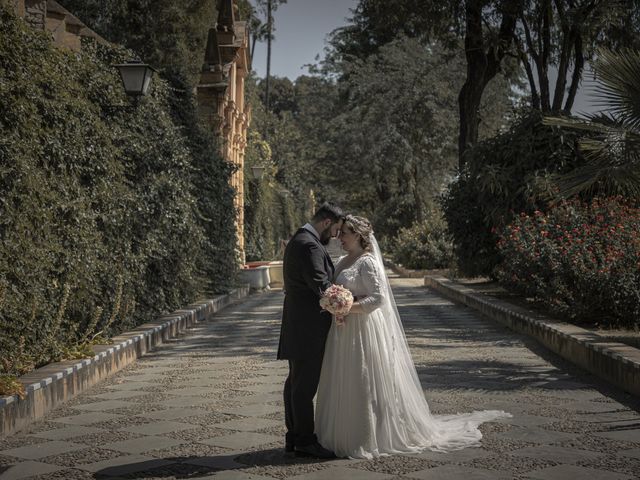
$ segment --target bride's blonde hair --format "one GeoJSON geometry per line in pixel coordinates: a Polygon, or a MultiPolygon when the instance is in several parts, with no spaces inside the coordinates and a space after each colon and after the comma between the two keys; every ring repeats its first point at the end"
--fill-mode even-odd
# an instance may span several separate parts
{"type": "Polygon", "coordinates": [[[371,236],[373,232],[372,226],[369,220],[364,217],[351,215],[347,215],[344,222],[345,226],[360,237],[360,246],[367,252],[372,252],[371,236]]]}

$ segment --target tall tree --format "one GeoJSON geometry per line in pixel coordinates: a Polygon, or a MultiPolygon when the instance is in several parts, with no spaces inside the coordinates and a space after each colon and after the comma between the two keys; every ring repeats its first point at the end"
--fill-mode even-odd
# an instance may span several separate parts
{"type": "MultiPolygon", "coordinates": [[[[314,180],[310,174],[311,168],[311,159],[306,132],[301,131],[299,118],[301,117],[296,90],[296,85],[287,78],[275,77],[271,79],[272,95],[271,109],[267,111],[264,102],[260,105],[258,117],[253,128],[259,130],[268,141],[272,152],[273,161],[276,167],[275,179],[281,187],[287,190],[287,194],[292,194],[296,200],[303,201],[308,194],[309,189],[314,180]]],[[[257,92],[261,98],[265,99],[266,78],[257,84],[257,92]]]]}
{"type": "Polygon", "coordinates": [[[459,119],[458,151],[460,168],[464,163],[464,152],[477,141],[480,118],[479,110],[486,87],[504,68],[504,61],[511,49],[518,16],[524,0],[459,0],[451,2],[442,2],[435,0],[361,0],[355,10],[351,25],[335,32],[332,44],[336,55],[344,57],[365,56],[374,52],[400,32],[427,41],[434,38],[454,48],[459,48],[459,39],[464,37],[464,48],[467,64],[466,79],[458,95],[459,119]]]}
{"type": "Polygon", "coordinates": [[[333,56],[349,58],[353,56],[362,58],[373,53],[399,32],[421,39],[437,38],[456,49],[458,44],[451,37],[464,38],[464,47],[467,60],[467,75],[459,96],[459,165],[464,165],[464,152],[478,140],[478,108],[486,87],[500,71],[511,72],[518,76],[519,71],[510,67],[510,58],[515,57],[524,68],[528,79],[532,105],[538,109],[570,112],[580,82],[585,61],[591,58],[596,46],[603,45],[625,46],[638,41],[640,29],[640,2],[636,0],[459,0],[448,2],[433,0],[360,0],[350,25],[335,32],[332,39],[333,56]],[[554,89],[549,84],[549,71],[552,67],[559,72],[554,89]]]}
{"type": "Polygon", "coordinates": [[[268,111],[270,107],[270,100],[269,96],[270,92],[271,62],[271,55],[272,37],[273,27],[272,4],[272,0],[267,0],[267,63],[266,70],[265,93],[265,105],[268,111]]]}
{"type": "Polygon", "coordinates": [[[531,104],[533,108],[546,112],[570,114],[581,80],[586,60],[593,58],[593,52],[598,44],[610,43],[614,41],[612,35],[607,36],[607,31],[612,32],[616,25],[621,25],[628,14],[622,1],[592,0],[528,0],[519,14],[518,25],[514,37],[517,54],[525,69],[531,94],[531,104]],[[550,85],[549,73],[553,67],[556,74],[555,88],[550,85]]]}
{"type": "MultiPolygon", "coordinates": [[[[356,208],[371,216],[382,236],[394,236],[397,229],[424,220],[449,177],[456,162],[456,116],[458,92],[464,77],[465,63],[463,55],[451,56],[437,41],[426,45],[418,40],[400,36],[363,60],[343,61],[342,66],[346,74],[338,85],[341,90],[341,111],[335,120],[330,120],[332,131],[325,141],[333,144],[333,152],[317,167],[323,179],[323,189],[331,188],[331,196],[351,208],[356,208]],[[348,165],[348,174],[342,174],[344,165],[348,165]]],[[[499,90],[492,100],[498,99],[493,105],[480,105],[486,116],[483,126],[496,129],[512,106],[509,97],[510,88],[506,81],[492,83],[491,88],[499,90]]]]}
{"type": "Polygon", "coordinates": [[[267,47],[266,82],[264,87],[265,97],[264,103],[267,109],[269,109],[270,101],[270,81],[272,45],[275,29],[274,27],[273,14],[280,5],[287,3],[287,0],[256,0],[256,4],[251,13],[250,20],[250,24],[252,28],[252,39],[251,54],[253,55],[255,45],[257,41],[267,41],[267,47]]]}
{"type": "Polygon", "coordinates": [[[490,81],[495,78],[501,69],[503,60],[510,50],[517,21],[517,16],[522,5],[522,0],[507,0],[499,2],[492,6],[490,20],[485,19],[486,0],[466,0],[465,5],[465,38],[464,42],[467,65],[466,79],[459,94],[459,133],[458,142],[459,164],[460,169],[464,166],[465,159],[464,155],[468,148],[478,142],[479,124],[479,112],[483,94],[490,81]],[[487,22],[491,25],[499,25],[497,32],[486,27],[487,22]]]}

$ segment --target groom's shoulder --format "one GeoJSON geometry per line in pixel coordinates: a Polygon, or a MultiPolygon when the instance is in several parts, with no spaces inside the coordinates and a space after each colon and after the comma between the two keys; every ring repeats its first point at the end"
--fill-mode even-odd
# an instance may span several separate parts
{"type": "Polygon", "coordinates": [[[318,241],[312,233],[305,229],[301,227],[294,235],[290,240],[289,243],[291,247],[308,249],[314,246],[318,246],[318,241]]]}
{"type": "Polygon", "coordinates": [[[304,228],[299,228],[296,232],[291,239],[292,242],[304,243],[315,240],[315,237],[308,230],[304,228]]]}

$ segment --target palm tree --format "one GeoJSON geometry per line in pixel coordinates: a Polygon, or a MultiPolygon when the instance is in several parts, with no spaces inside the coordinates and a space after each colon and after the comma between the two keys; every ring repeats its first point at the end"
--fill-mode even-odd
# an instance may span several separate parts
{"type": "Polygon", "coordinates": [[[581,194],[620,194],[640,199],[640,51],[625,48],[617,52],[600,48],[593,66],[598,82],[596,90],[597,105],[603,107],[603,112],[589,117],[585,120],[563,117],[546,117],[545,124],[577,129],[586,133],[579,143],[579,149],[585,159],[585,164],[566,174],[555,177],[559,196],[565,198],[581,194]]]}

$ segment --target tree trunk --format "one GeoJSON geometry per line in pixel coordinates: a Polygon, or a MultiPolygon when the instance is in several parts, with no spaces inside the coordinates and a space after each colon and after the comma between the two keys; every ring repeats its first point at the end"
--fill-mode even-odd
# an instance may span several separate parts
{"type": "Polygon", "coordinates": [[[548,73],[548,68],[551,51],[551,24],[552,18],[551,4],[550,0],[544,0],[541,11],[541,44],[538,68],[541,101],[542,111],[549,111],[551,107],[550,91],[548,73]]]}
{"type": "Polygon", "coordinates": [[[257,42],[257,35],[253,34],[252,33],[252,38],[250,52],[250,58],[253,59],[255,51],[255,47],[257,42]]]}
{"type": "Polygon", "coordinates": [[[538,93],[535,81],[533,70],[524,50],[520,48],[519,53],[519,57],[521,62],[525,69],[528,81],[529,81],[531,92],[531,100],[532,108],[537,110],[540,109],[540,97],[538,93]]]}
{"type": "Polygon", "coordinates": [[[425,219],[424,205],[420,191],[421,178],[420,174],[419,167],[420,158],[413,156],[412,181],[413,195],[415,207],[415,215],[414,220],[417,222],[423,222],[425,219]]]}
{"type": "Polygon", "coordinates": [[[532,35],[527,21],[523,13],[521,19],[525,34],[525,43],[527,48],[526,52],[524,47],[520,48],[521,54],[521,59],[526,71],[532,94],[532,107],[535,109],[541,109],[541,96],[538,92],[535,80],[532,66],[527,57],[527,51],[538,71],[538,67],[540,62],[539,58],[539,54],[535,47],[532,35]]]}
{"type": "Polygon", "coordinates": [[[268,0],[267,9],[267,65],[266,72],[265,95],[265,108],[268,112],[270,108],[270,77],[271,55],[272,31],[272,0],[268,0]]]}
{"type": "Polygon", "coordinates": [[[459,170],[463,169],[465,162],[464,153],[478,140],[478,132],[479,116],[478,112],[483,91],[484,80],[487,67],[487,59],[484,48],[482,25],[482,12],[483,2],[478,0],[468,0],[466,4],[466,22],[465,51],[467,63],[467,77],[459,95],[459,109],[460,125],[458,146],[459,150],[459,170]]]}
{"type": "Polygon", "coordinates": [[[477,82],[471,82],[467,81],[463,86],[459,95],[459,112],[460,120],[459,143],[459,169],[462,170],[466,161],[464,154],[471,146],[477,142],[479,129],[479,111],[482,95],[482,91],[478,91],[478,87],[477,82]]]}
{"type": "Polygon", "coordinates": [[[571,55],[574,44],[574,35],[577,34],[575,26],[569,24],[567,17],[564,11],[564,4],[559,0],[555,0],[556,9],[560,20],[561,27],[560,29],[562,37],[560,55],[560,60],[558,64],[558,72],[552,106],[552,111],[557,114],[562,108],[565,94],[567,79],[567,75],[570,64],[571,55]]]}
{"type": "Polygon", "coordinates": [[[582,76],[584,65],[584,58],[581,34],[580,36],[579,32],[575,38],[574,52],[574,69],[571,83],[563,111],[566,115],[570,115],[576,95],[582,76]]]}
{"type": "Polygon", "coordinates": [[[502,17],[497,41],[490,45],[486,52],[483,31],[483,20],[482,15],[485,0],[467,0],[465,7],[466,22],[465,51],[467,62],[467,77],[459,95],[459,104],[460,126],[458,148],[459,146],[459,170],[463,169],[465,162],[465,152],[478,141],[479,123],[479,111],[484,90],[487,85],[497,74],[500,70],[502,60],[511,46],[518,16],[522,7],[522,0],[504,0],[499,7],[502,17]]]}

